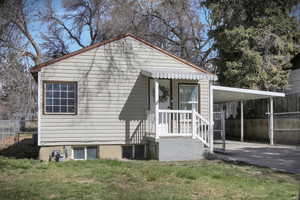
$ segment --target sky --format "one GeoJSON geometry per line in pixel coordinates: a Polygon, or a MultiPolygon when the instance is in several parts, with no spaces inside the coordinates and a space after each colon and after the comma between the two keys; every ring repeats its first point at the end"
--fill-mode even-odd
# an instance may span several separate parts
{"type": "MultiPolygon", "coordinates": [[[[47,30],[47,24],[43,23],[39,22],[41,23],[32,23],[30,27],[32,31],[34,38],[37,38],[37,41],[40,43],[44,42],[43,41],[41,38],[42,33],[45,33],[47,30]]],[[[60,0],[52,0],[52,5],[58,15],[62,15],[66,14],[63,12],[65,12],[63,8],[62,1],[60,0]]],[[[81,48],[76,42],[72,41],[69,45],[69,51],[72,52],[77,50],[81,48]]],[[[90,38],[88,32],[86,31],[87,32],[83,32],[81,40],[85,44],[89,44],[90,38]]],[[[33,6],[38,7],[45,7],[47,1],[37,0],[33,2],[37,3],[33,6]]],[[[198,15],[200,19],[203,24],[207,24],[206,21],[206,19],[203,13],[199,11],[198,15]]],[[[209,43],[206,48],[209,48],[209,44],[210,45],[209,43]]]]}

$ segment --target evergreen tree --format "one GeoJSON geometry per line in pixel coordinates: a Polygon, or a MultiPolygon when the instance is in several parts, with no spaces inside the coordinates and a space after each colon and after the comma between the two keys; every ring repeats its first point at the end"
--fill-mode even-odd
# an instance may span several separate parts
{"type": "Polygon", "coordinates": [[[300,36],[299,26],[292,12],[297,4],[298,0],[270,0],[266,1],[256,0],[226,0],[222,1],[208,0],[203,4],[211,11],[210,18],[214,28],[209,34],[215,41],[213,48],[219,53],[215,60],[219,81],[224,85],[257,89],[276,90],[284,88],[287,83],[288,70],[291,66],[290,59],[299,52],[300,36]]]}

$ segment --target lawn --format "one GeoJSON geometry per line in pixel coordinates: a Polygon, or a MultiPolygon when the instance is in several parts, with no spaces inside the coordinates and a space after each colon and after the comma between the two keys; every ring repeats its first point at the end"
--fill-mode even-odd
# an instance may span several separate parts
{"type": "Polygon", "coordinates": [[[297,195],[299,187],[295,177],[288,175],[277,173],[270,170],[247,166],[241,166],[224,163],[220,161],[210,161],[163,163],[155,161],[129,161],[125,162],[104,160],[84,161],[69,161],[61,163],[48,163],[27,159],[11,159],[0,157],[0,199],[7,200],[16,199],[20,200],[53,199],[59,200],[68,199],[76,200],[83,199],[91,200],[98,199],[120,199],[124,200],[147,199],[155,200],[158,199],[219,199],[268,199],[272,200],[279,199],[287,200],[292,199],[297,199],[297,195]]]}

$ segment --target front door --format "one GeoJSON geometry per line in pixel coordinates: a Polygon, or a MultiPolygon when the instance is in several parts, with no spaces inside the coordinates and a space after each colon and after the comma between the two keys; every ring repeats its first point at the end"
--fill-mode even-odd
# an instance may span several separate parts
{"type": "MultiPolygon", "coordinates": [[[[163,80],[158,80],[159,84],[159,109],[167,110],[171,109],[171,87],[170,85],[171,81],[162,79],[163,80]]],[[[155,95],[154,80],[152,79],[150,79],[150,99],[149,97],[150,103],[150,110],[154,112],[155,108],[155,95]]],[[[159,130],[163,132],[169,132],[167,123],[159,123],[159,130]]],[[[154,125],[155,124],[154,119],[152,124],[154,125]]],[[[159,121],[161,122],[161,115],[159,121]]]]}
{"type": "MultiPolygon", "coordinates": [[[[170,80],[158,80],[159,84],[159,109],[165,109],[163,110],[170,109],[171,109],[171,101],[170,80]]],[[[154,84],[154,80],[152,79],[150,79],[150,109],[153,110],[154,110],[154,106],[155,106],[154,102],[155,96],[154,98],[155,91],[154,84]]]]}

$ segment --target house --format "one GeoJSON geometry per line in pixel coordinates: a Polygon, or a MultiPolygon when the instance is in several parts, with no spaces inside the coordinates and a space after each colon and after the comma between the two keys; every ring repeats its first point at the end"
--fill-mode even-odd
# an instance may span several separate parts
{"type": "MultiPolygon", "coordinates": [[[[130,34],[126,34],[116,38],[93,45],[72,53],[36,66],[30,70],[38,83],[38,144],[40,148],[40,160],[47,160],[53,152],[61,152],[66,159],[77,159],[75,160],[102,158],[106,159],[135,158],[149,158],[163,160],[188,160],[201,159],[205,152],[213,152],[213,120],[212,113],[214,95],[213,82],[217,79],[216,75],[202,69],[197,66],[143,40],[130,34]]],[[[250,91],[232,91],[239,98],[265,98],[278,94],[269,93],[245,94],[250,91]],[[244,92],[244,95],[237,95],[244,92]]],[[[216,88],[216,99],[220,101],[225,92],[224,88],[216,88]]]]}

